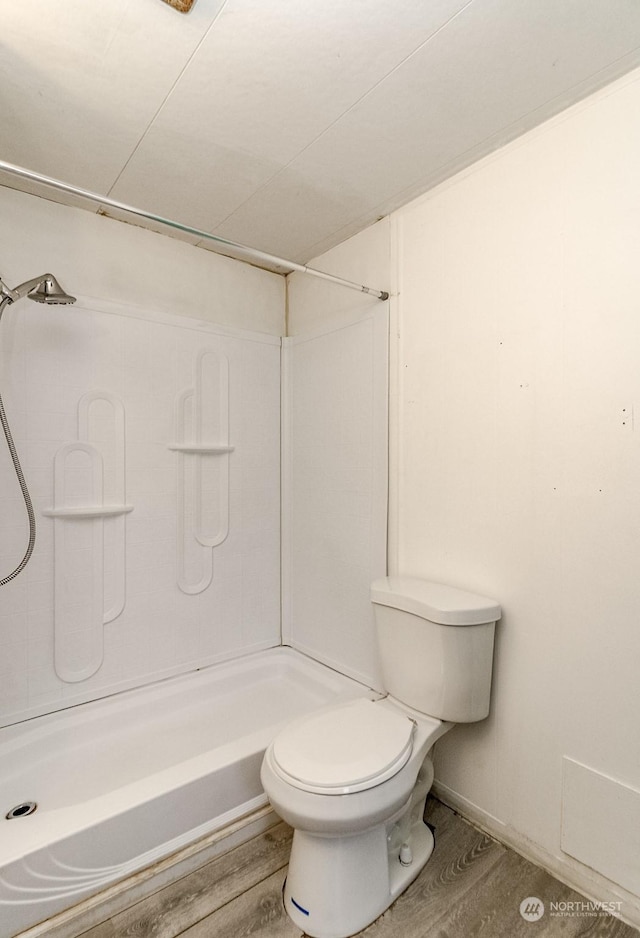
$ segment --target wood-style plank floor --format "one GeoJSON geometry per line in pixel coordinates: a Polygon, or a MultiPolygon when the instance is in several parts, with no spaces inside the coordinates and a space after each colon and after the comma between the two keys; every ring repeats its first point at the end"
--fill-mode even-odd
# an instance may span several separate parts
{"type": "MultiPolygon", "coordinates": [[[[551,915],[548,911],[536,922],[525,921],[518,910],[522,900],[531,895],[542,899],[547,910],[552,902],[585,902],[583,897],[509,849],[480,832],[435,799],[428,800],[427,818],[435,829],[436,847],[432,858],[408,890],[375,922],[360,934],[363,938],[601,938],[640,938],[640,933],[612,916],[551,915]]],[[[291,836],[291,830],[282,823],[83,933],[80,938],[246,938],[302,938],[303,932],[290,921],[283,908],[282,895],[291,836]]]]}

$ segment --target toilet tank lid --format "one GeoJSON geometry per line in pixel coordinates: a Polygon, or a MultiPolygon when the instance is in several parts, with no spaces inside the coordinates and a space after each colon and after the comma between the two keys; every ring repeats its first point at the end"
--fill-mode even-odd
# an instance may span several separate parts
{"type": "Polygon", "coordinates": [[[380,578],[371,584],[371,602],[408,612],[438,624],[458,626],[483,624],[498,621],[501,616],[501,607],[495,600],[449,586],[412,577],[400,576],[380,578]]]}

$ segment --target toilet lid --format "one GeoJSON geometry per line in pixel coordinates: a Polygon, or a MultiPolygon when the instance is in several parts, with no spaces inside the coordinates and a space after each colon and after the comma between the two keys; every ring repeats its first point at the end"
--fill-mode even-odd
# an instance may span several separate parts
{"type": "Polygon", "coordinates": [[[366,699],[361,699],[310,715],[294,723],[279,734],[274,741],[272,751],[275,766],[291,785],[308,791],[327,794],[346,794],[371,788],[396,774],[406,763],[411,753],[415,724],[410,718],[366,699]]]}

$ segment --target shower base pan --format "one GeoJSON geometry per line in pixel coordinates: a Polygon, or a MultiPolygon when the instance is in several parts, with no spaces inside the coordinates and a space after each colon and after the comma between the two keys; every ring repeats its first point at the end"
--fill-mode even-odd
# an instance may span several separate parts
{"type": "Polygon", "coordinates": [[[333,702],[371,695],[367,688],[288,648],[278,648],[9,727],[0,729],[0,938],[9,938],[146,867],[267,804],[258,776],[264,750],[279,728],[290,719],[333,702]]]}

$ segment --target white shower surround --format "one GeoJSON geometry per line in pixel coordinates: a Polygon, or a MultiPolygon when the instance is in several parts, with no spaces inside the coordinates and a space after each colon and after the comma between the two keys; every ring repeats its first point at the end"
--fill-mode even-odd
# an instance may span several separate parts
{"type": "Polygon", "coordinates": [[[323,326],[305,334],[283,340],[283,640],[350,677],[382,689],[369,593],[371,581],[386,574],[386,546],[388,467],[388,303],[377,302],[359,313],[327,318],[323,326]]]}
{"type": "MultiPolygon", "coordinates": [[[[1,350],[6,404],[12,416],[39,522],[38,547],[24,577],[4,588],[0,625],[14,666],[0,691],[0,757],[10,769],[0,786],[5,812],[24,801],[39,801],[32,816],[2,821],[6,851],[0,851],[0,938],[5,938],[50,916],[265,804],[258,771],[264,749],[282,723],[323,703],[374,693],[378,684],[368,583],[386,571],[387,305],[348,317],[287,346],[281,373],[281,339],[84,298],[74,308],[27,310],[29,317],[11,317],[1,350]],[[281,434],[281,380],[284,400],[283,630],[281,635],[281,434]]],[[[13,520],[0,533],[0,556],[11,555],[24,524],[19,500],[9,494],[0,506],[13,520]]]]}
{"type": "MultiPolygon", "coordinates": [[[[83,297],[75,306],[50,308],[32,305],[5,313],[0,351],[4,397],[33,497],[38,525],[37,549],[24,575],[3,588],[0,620],[5,661],[12,665],[0,685],[0,723],[5,724],[280,644],[280,340],[276,337],[220,327],[201,321],[138,310],[83,297]],[[228,362],[228,412],[224,418],[235,449],[222,457],[229,460],[227,509],[231,520],[228,536],[214,549],[212,582],[196,596],[184,594],[177,586],[177,461],[219,458],[175,453],[175,398],[202,380],[197,370],[204,348],[228,362]],[[104,501],[107,508],[123,501],[121,462],[108,414],[99,413],[87,440],[86,398],[121,402],[126,424],[126,499],[134,508],[126,517],[126,547],[112,527],[124,518],[47,517],[42,513],[57,508],[54,499],[54,466],[58,452],[82,450],[104,463],[104,501]],[[120,592],[126,551],[125,607],[118,616],[102,625],[103,603],[120,592]],[[104,523],[104,574],[101,578],[95,553],[104,523]],[[83,669],[82,650],[89,643],[91,664],[83,669]]],[[[25,536],[24,508],[5,453],[1,452],[0,471],[7,480],[0,495],[0,512],[7,521],[0,531],[0,556],[7,567],[25,536]]],[[[64,489],[67,508],[95,502],[100,488],[82,466],[71,466],[58,484],[57,498],[64,489]]],[[[202,484],[212,487],[216,479],[209,474],[202,484]]]]}

